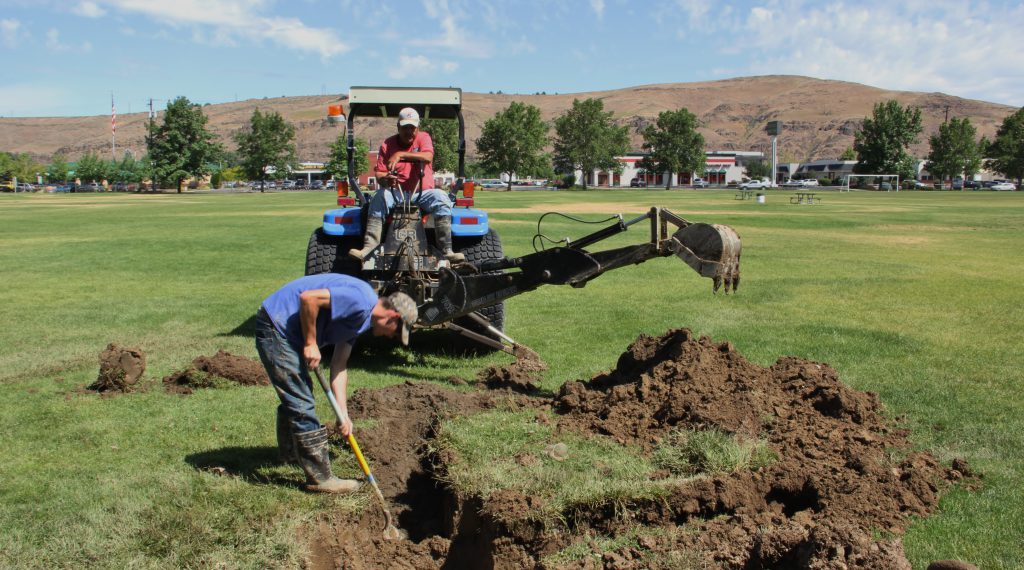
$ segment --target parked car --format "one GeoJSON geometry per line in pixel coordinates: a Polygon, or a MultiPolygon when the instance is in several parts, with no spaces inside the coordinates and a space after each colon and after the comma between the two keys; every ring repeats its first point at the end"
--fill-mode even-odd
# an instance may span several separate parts
{"type": "Polygon", "coordinates": [[[633,178],[630,182],[630,187],[637,188],[647,188],[647,183],[643,179],[637,178],[633,178]]]}
{"type": "Polygon", "coordinates": [[[769,181],[765,180],[750,180],[739,185],[739,188],[748,190],[755,189],[762,189],[770,187],[769,181]]]}
{"type": "Polygon", "coordinates": [[[702,178],[698,177],[693,179],[692,186],[696,188],[707,188],[709,185],[708,181],[702,178]]]}
{"type": "Polygon", "coordinates": [[[66,184],[63,185],[58,185],[53,188],[53,192],[58,193],[69,193],[73,186],[66,184]]]}
{"type": "Polygon", "coordinates": [[[1016,186],[1012,183],[1005,181],[1000,181],[1002,182],[997,182],[991,186],[992,190],[1002,191],[1003,190],[1007,190],[1011,191],[1016,190],[1016,186]]]}
{"type": "Polygon", "coordinates": [[[313,180],[310,184],[309,188],[315,190],[320,190],[324,188],[324,184],[322,180],[313,180]]]}
{"type": "Polygon", "coordinates": [[[490,189],[503,188],[507,186],[507,183],[499,179],[481,179],[478,183],[479,187],[486,189],[490,189]]]}
{"type": "Polygon", "coordinates": [[[17,185],[16,192],[33,192],[35,189],[33,185],[28,183],[19,182],[17,185]]]}
{"type": "Polygon", "coordinates": [[[801,187],[818,187],[819,183],[817,179],[804,179],[799,181],[801,187]]]}
{"type": "Polygon", "coordinates": [[[781,183],[781,187],[803,187],[803,180],[798,180],[791,179],[781,183]]]}

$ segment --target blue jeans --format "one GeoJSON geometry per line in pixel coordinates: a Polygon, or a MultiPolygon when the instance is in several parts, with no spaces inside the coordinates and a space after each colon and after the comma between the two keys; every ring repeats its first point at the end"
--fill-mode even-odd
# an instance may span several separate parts
{"type": "Polygon", "coordinates": [[[257,350],[271,382],[281,401],[278,410],[288,419],[294,434],[313,431],[322,427],[315,411],[315,402],[313,394],[313,382],[301,355],[276,328],[265,310],[261,307],[257,313],[255,327],[255,341],[257,350]]]}
{"type": "MultiPolygon", "coordinates": [[[[417,191],[412,194],[412,203],[418,205],[422,211],[436,216],[447,217],[452,216],[452,201],[446,192],[438,189],[429,189],[421,191],[417,191]]],[[[369,204],[368,216],[383,219],[394,208],[395,204],[404,199],[401,192],[396,189],[381,188],[372,197],[369,204]]]]}

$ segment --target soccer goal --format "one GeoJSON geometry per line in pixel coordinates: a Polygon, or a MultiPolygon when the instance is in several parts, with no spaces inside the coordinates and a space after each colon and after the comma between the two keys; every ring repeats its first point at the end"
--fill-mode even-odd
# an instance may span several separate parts
{"type": "Polygon", "coordinates": [[[849,192],[852,185],[851,179],[856,178],[862,178],[873,179],[878,178],[882,180],[878,184],[884,184],[889,181],[887,191],[899,191],[899,175],[895,174],[851,174],[846,176],[844,185],[840,190],[849,192]],[[894,178],[895,180],[895,185],[891,183],[894,178]]]}

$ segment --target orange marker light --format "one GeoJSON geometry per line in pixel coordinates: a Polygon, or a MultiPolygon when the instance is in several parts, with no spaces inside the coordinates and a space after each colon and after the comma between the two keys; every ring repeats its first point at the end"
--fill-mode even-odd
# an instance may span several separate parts
{"type": "Polygon", "coordinates": [[[464,182],[463,187],[463,193],[464,197],[468,198],[472,198],[474,196],[475,188],[475,184],[472,182],[464,182]]]}
{"type": "Polygon", "coordinates": [[[327,120],[331,123],[336,123],[344,121],[344,113],[343,106],[340,104],[328,105],[328,111],[327,120]]]}

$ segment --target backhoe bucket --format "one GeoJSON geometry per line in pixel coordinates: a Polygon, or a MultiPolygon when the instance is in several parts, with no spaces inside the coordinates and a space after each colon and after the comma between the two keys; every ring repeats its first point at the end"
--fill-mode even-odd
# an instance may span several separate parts
{"type": "Polygon", "coordinates": [[[715,293],[724,282],[726,292],[737,289],[740,279],[740,268],[741,242],[737,233],[729,226],[714,224],[694,223],[682,228],[673,234],[672,239],[679,245],[675,253],[701,276],[713,279],[715,293]]]}

